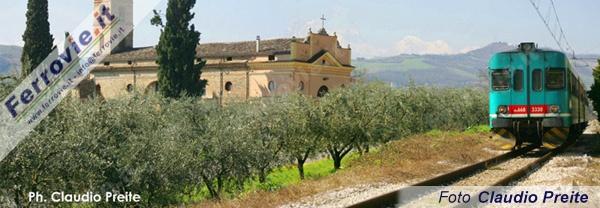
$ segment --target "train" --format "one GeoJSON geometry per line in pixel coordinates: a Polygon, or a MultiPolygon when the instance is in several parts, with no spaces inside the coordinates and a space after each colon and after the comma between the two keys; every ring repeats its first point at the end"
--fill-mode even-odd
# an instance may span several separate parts
{"type": "Polygon", "coordinates": [[[567,55],[562,52],[538,48],[534,42],[526,42],[518,45],[517,49],[494,54],[490,59],[488,67],[489,87],[489,125],[495,135],[503,138],[515,140],[513,149],[520,148],[525,144],[541,146],[546,144],[555,146],[577,139],[583,132],[589,121],[595,118],[587,96],[586,87],[575,71],[567,55]]]}

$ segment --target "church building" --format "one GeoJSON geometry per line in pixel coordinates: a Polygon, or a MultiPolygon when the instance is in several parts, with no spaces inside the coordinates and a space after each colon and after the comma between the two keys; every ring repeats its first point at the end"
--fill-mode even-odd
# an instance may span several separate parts
{"type": "MultiPolygon", "coordinates": [[[[248,41],[224,43],[198,43],[196,50],[196,62],[206,61],[206,65],[202,69],[201,79],[207,80],[206,92],[203,97],[209,99],[216,99],[222,102],[231,99],[245,99],[278,95],[296,91],[314,97],[322,96],[329,91],[352,83],[351,73],[354,68],[351,64],[351,50],[349,46],[345,48],[340,45],[336,34],[331,35],[323,28],[316,32],[309,31],[305,38],[296,38],[262,39],[258,35],[255,40],[248,41]]],[[[133,48],[133,35],[129,36],[102,61],[90,74],[89,78],[82,82],[77,93],[82,99],[93,93],[108,99],[130,95],[136,91],[144,93],[151,93],[157,90],[157,55],[154,47],[133,48]]],[[[107,4],[121,17],[132,18],[133,8],[133,0],[94,0],[95,6],[102,4],[107,4]]]]}

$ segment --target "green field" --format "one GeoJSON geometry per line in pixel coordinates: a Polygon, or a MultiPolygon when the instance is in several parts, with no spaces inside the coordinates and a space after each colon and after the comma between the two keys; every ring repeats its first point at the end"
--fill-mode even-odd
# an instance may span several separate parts
{"type": "MultiPolygon", "coordinates": [[[[239,193],[230,193],[226,198],[233,198],[262,190],[267,191],[274,191],[291,185],[298,184],[301,182],[298,171],[295,165],[292,164],[287,166],[281,167],[274,170],[269,174],[265,183],[261,183],[256,179],[246,182],[244,186],[244,190],[239,193]]],[[[333,168],[333,160],[328,158],[324,158],[305,163],[304,167],[305,173],[305,180],[314,180],[334,174],[336,172],[333,168]]],[[[181,201],[185,203],[191,203],[200,202],[204,200],[210,199],[210,195],[206,187],[200,187],[197,192],[192,197],[188,196],[182,196],[181,201]]],[[[343,159],[343,163],[348,164],[357,159],[360,155],[352,153],[343,159]]]]}

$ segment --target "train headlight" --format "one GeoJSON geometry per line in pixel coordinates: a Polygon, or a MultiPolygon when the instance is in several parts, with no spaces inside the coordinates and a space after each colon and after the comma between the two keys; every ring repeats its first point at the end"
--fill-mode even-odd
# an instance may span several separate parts
{"type": "Polygon", "coordinates": [[[502,105],[498,107],[498,113],[502,114],[506,114],[508,113],[508,109],[507,106],[503,105],[502,105]]]}
{"type": "Polygon", "coordinates": [[[556,105],[552,105],[551,107],[550,105],[550,111],[553,113],[559,113],[560,111],[560,107],[556,105]]]}

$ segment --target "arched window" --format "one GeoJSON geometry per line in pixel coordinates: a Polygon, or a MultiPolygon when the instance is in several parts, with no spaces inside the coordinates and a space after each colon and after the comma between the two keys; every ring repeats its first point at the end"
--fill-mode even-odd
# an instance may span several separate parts
{"type": "Polygon", "coordinates": [[[126,89],[128,93],[132,93],[134,90],[134,86],[132,84],[128,84],[126,88],[126,89]]]}
{"type": "Polygon", "coordinates": [[[233,86],[232,82],[226,82],[225,86],[225,90],[228,92],[230,92],[231,91],[233,86]]]}
{"type": "Polygon", "coordinates": [[[300,91],[304,90],[304,82],[302,81],[300,81],[298,85],[298,90],[300,91]]]}
{"type": "Polygon", "coordinates": [[[270,92],[274,92],[275,91],[277,87],[275,82],[273,81],[269,81],[268,86],[268,88],[270,92]]]}
{"type": "Polygon", "coordinates": [[[152,92],[157,92],[159,91],[159,87],[157,81],[153,81],[155,82],[152,82],[147,86],[145,90],[145,94],[148,94],[152,92]]]}
{"type": "Polygon", "coordinates": [[[321,87],[320,87],[317,93],[317,97],[321,97],[325,96],[328,92],[328,88],[327,86],[323,86],[321,87]]]}
{"type": "Polygon", "coordinates": [[[102,98],[103,98],[101,86],[100,84],[96,84],[95,89],[95,95],[96,97],[101,99],[102,98]]]}

